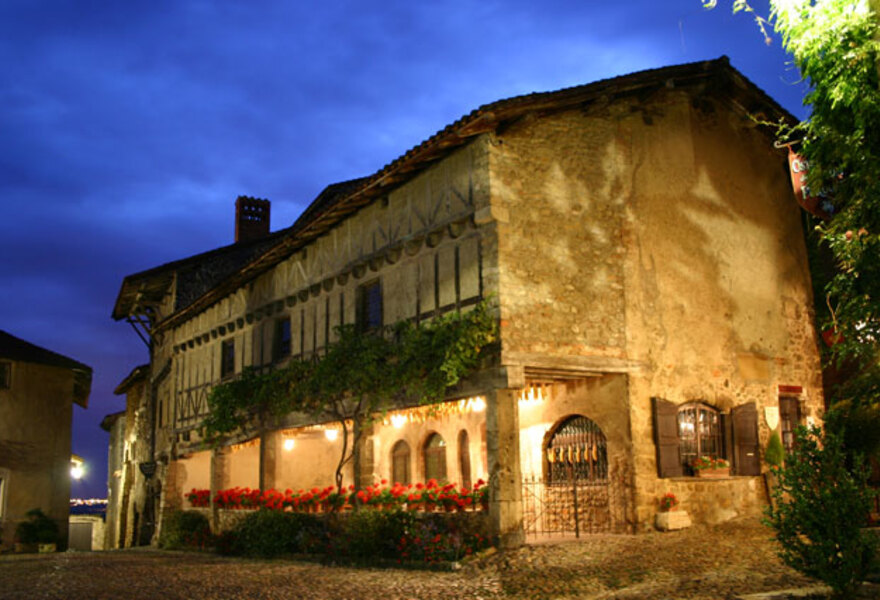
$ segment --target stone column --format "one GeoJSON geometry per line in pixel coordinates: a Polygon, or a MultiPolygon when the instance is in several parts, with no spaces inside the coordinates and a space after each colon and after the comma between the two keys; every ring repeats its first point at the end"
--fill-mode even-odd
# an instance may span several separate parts
{"type": "Polygon", "coordinates": [[[277,431],[264,431],[260,437],[260,475],[259,480],[260,489],[264,491],[275,487],[276,471],[277,431]]]}
{"type": "Polygon", "coordinates": [[[220,520],[219,515],[219,507],[212,501],[217,492],[225,487],[228,465],[227,461],[229,452],[228,447],[217,447],[212,450],[210,465],[210,496],[211,518],[211,528],[214,533],[219,533],[220,520]]]}
{"type": "Polygon", "coordinates": [[[487,403],[486,426],[490,492],[489,508],[490,530],[501,548],[510,548],[521,546],[524,542],[518,412],[517,396],[515,390],[507,389],[498,389],[487,392],[487,403]]]}

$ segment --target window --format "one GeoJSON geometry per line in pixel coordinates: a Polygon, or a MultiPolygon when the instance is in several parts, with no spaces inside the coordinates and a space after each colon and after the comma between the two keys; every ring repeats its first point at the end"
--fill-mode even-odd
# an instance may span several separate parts
{"type": "Polygon", "coordinates": [[[692,475],[691,464],[694,459],[705,456],[731,460],[734,474],[743,475],[760,475],[760,457],[757,428],[757,411],[755,403],[747,403],[734,407],[728,415],[707,404],[700,402],[691,402],[680,406],[659,398],[652,398],[652,407],[658,476],[665,477],[692,475]]]}
{"type": "Polygon", "coordinates": [[[459,463],[459,468],[461,480],[462,487],[470,488],[472,484],[470,459],[469,436],[467,431],[463,429],[459,432],[458,439],[459,463]]]}
{"type": "Polygon", "coordinates": [[[0,361],[0,389],[9,389],[11,386],[11,379],[12,363],[7,361],[0,361]]]}
{"type": "Polygon", "coordinates": [[[357,303],[356,325],[362,331],[366,331],[381,328],[383,324],[382,290],[381,289],[380,280],[376,279],[358,287],[356,305],[357,303]]]}
{"type": "Polygon", "coordinates": [[[426,440],[423,451],[425,466],[425,480],[434,479],[438,481],[445,481],[447,476],[446,459],[446,444],[442,437],[437,433],[433,433],[426,440]]]}
{"type": "Polygon", "coordinates": [[[290,355],[291,351],[291,343],[292,339],[291,330],[291,323],[290,318],[286,318],[276,320],[275,325],[275,329],[273,343],[273,361],[277,361],[282,360],[290,355]]]}
{"type": "Polygon", "coordinates": [[[405,484],[411,483],[410,476],[410,449],[408,444],[404,440],[399,440],[392,448],[392,482],[396,483],[405,484]]]}
{"type": "Polygon", "coordinates": [[[787,454],[793,449],[794,443],[794,431],[800,423],[800,409],[798,399],[793,397],[779,397],[781,435],[784,448],[787,454]]]}
{"type": "Polygon", "coordinates": [[[233,375],[235,371],[235,343],[234,339],[222,341],[221,348],[221,364],[220,373],[223,378],[233,375]]]}
{"type": "Polygon", "coordinates": [[[721,420],[718,411],[712,407],[701,403],[688,403],[678,408],[678,435],[680,450],[680,459],[686,473],[688,472],[692,463],[700,457],[723,458],[721,434],[721,420]]]}
{"type": "Polygon", "coordinates": [[[584,416],[577,415],[568,418],[560,424],[549,440],[545,449],[545,470],[549,483],[586,482],[607,482],[608,476],[607,445],[606,437],[596,423],[584,416]]]}

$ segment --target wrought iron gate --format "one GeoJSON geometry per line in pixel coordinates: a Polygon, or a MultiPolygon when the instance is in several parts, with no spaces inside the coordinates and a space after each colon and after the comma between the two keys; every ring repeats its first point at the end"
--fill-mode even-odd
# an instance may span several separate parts
{"type": "Polygon", "coordinates": [[[619,514],[622,501],[615,496],[619,491],[609,476],[606,439],[600,428],[590,419],[577,414],[561,422],[543,449],[545,478],[532,477],[524,479],[522,489],[524,529],[527,536],[574,534],[577,538],[583,533],[599,533],[620,531],[624,526],[619,514]]]}

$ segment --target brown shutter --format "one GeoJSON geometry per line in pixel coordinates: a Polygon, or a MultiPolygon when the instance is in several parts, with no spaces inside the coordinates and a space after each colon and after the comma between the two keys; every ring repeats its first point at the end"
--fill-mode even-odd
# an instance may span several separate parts
{"type": "Polygon", "coordinates": [[[654,437],[657,459],[658,477],[664,477],[683,476],[683,467],[681,463],[678,433],[678,409],[676,405],[668,401],[654,397],[652,401],[652,408],[654,428],[654,437]]]}
{"type": "Polygon", "coordinates": [[[734,451],[734,472],[739,475],[760,475],[760,452],[757,425],[757,411],[755,403],[748,403],[735,407],[732,411],[734,451]]]}

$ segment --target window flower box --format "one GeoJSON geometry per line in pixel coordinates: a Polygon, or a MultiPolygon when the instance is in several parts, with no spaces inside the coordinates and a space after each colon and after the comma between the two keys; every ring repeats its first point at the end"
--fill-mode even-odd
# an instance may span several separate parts
{"type": "Polygon", "coordinates": [[[695,476],[699,478],[714,479],[726,478],[730,477],[730,471],[729,467],[725,468],[705,469],[695,470],[695,476]]]}
{"type": "Polygon", "coordinates": [[[716,458],[704,456],[693,461],[690,465],[694,472],[694,476],[702,478],[726,478],[730,477],[730,465],[728,461],[722,458],[716,458]]]}

